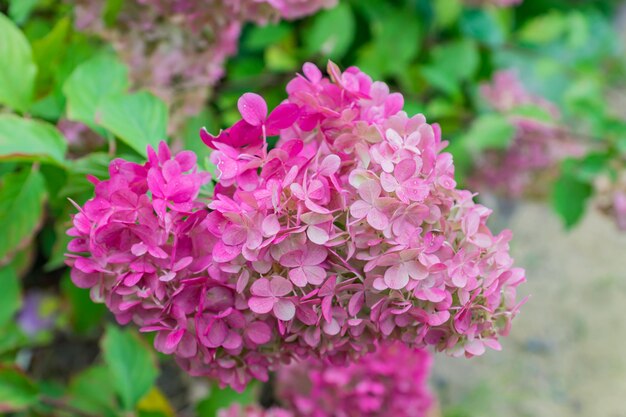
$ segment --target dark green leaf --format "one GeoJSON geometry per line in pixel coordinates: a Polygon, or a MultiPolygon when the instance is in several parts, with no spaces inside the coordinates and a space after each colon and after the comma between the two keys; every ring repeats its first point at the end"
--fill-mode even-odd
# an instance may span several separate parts
{"type": "Polygon", "coordinates": [[[0,224],[0,264],[10,259],[11,255],[29,242],[39,228],[42,221],[44,201],[46,197],[45,182],[40,172],[35,170],[25,170],[21,172],[8,174],[3,177],[0,186],[0,219],[4,219],[0,224]]]}
{"type": "Polygon", "coordinates": [[[555,182],[552,193],[552,203],[554,208],[563,220],[565,225],[568,229],[575,225],[582,217],[586,206],[586,202],[592,193],[592,186],[587,183],[582,181],[570,173],[565,173],[555,182]]]}
{"type": "Polygon", "coordinates": [[[2,290],[0,293],[0,328],[4,327],[7,323],[11,321],[14,315],[19,309],[22,301],[20,291],[20,286],[19,279],[14,270],[10,267],[2,267],[0,270],[0,283],[2,290]]]}
{"type": "Polygon", "coordinates": [[[59,131],[54,126],[44,122],[26,119],[13,115],[8,114],[0,115],[0,159],[25,160],[49,162],[53,162],[59,164],[63,164],[67,147],[67,143],[59,131]]]}
{"type": "Polygon", "coordinates": [[[101,343],[105,361],[108,366],[112,376],[112,381],[114,388],[121,400],[125,410],[132,410],[140,399],[149,391],[156,379],[158,373],[152,352],[137,336],[129,330],[123,330],[109,324],[101,343]]]}
{"type": "Polygon", "coordinates": [[[4,104],[16,110],[24,112],[29,108],[32,100],[34,85],[37,69],[33,59],[31,48],[26,38],[13,22],[3,14],[0,14],[0,104],[4,104]]]}
{"type": "Polygon", "coordinates": [[[146,156],[146,149],[148,145],[157,146],[160,141],[167,139],[167,126],[168,118],[167,107],[160,99],[148,92],[139,92],[139,93],[120,95],[107,98],[103,101],[98,110],[98,123],[113,133],[129,146],[142,155],[146,156]]]}
{"type": "Polygon", "coordinates": [[[77,333],[82,334],[86,333],[100,325],[102,318],[106,311],[106,307],[102,304],[94,303],[90,297],[89,290],[76,287],[70,280],[69,274],[65,274],[61,283],[61,289],[63,294],[69,302],[70,310],[70,321],[77,333]]]}

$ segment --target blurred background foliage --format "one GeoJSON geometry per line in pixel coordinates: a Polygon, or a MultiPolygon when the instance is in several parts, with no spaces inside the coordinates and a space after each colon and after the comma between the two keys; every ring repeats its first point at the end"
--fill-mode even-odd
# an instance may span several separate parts
{"type": "MultiPolygon", "coordinates": [[[[439,123],[454,155],[459,183],[465,184],[486,150],[508,148],[516,133],[509,116],[490,107],[478,89],[501,69],[514,69],[527,90],[555,104],[560,113],[559,128],[584,147],[584,153],[562,160],[541,198],[551,203],[568,228],[577,224],[600,182],[619,183],[626,155],[626,123],[623,110],[626,103],[626,70],[622,40],[616,29],[620,3],[616,1],[527,0],[513,9],[484,4],[469,5],[459,0],[341,0],[338,6],[301,20],[243,28],[238,54],[227,61],[225,76],[214,88],[202,111],[186,119],[177,131],[168,133],[168,105],[149,91],[137,89],[128,77],[129,70],[107,41],[75,30],[72,2],[49,0],[0,0],[0,263],[0,410],[26,416],[163,416],[184,415],[215,416],[217,409],[233,401],[246,402],[264,393],[260,386],[253,386],[242,395],[216,389],[206,381],[193,381],[180,373],[170,359],[152,351],[149,337],[116,326],[102,305],[91,302],[88,292],[72,285],[63,261],[68,239],[64,234],[75,208],[67,199],[83,204],[93,191],[85,175],[106,178],[110,159],[118,156],[141,161],[146,147],[168,136],[175,147],[192,149],[205,158],[209,150],[199,141],[198,130],[204,126],[214,133],[240,119],[235,104],[242,92],[254,91],[264,96],[272,107],[285,98],[284,86],[307,60],[324,67],[330,58],[343,68],[355,65],[404,94],[407,113],[423,112],[431,122],[439,123]]],[[[530,119],[553,123],[540,106],[526,105],[510,111],[530,119]]],[[[123,1],[107,0],[102,19],[114,26],[123,1]]],[[[472,416],[470,411],[443,406],[446,416],[472,416]]]]}

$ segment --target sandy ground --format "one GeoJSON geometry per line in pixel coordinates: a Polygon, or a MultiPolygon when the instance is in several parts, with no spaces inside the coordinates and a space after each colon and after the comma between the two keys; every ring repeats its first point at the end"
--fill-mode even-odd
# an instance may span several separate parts
{"type": "Polygon", "coordinates": [[[619,233],[610,221],[591,209],[581,224],[570,232],[564,231],[559,220],[547,206],[523,202],[514,212],[509,224],[514,233],[512,251],[518,263],[527,269],[528,283],[521,287],[520,295],[531,294],[531,298],[515,321],[511,336],[503,342],[504,352],[489,352],[482,357],[469,360],[440,357],[436,361],[434,383],[447,416],[460,417],[626,417],[626,324],[624,319],[626,308],[626,233],[619,233]]]}

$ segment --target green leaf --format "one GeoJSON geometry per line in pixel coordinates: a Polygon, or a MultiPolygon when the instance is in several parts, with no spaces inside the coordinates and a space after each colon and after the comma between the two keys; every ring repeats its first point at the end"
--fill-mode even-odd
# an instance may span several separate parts
{"type": "Polygon", "coordinates": [[[0,115],[0,160],[19,160],[51,162],[61,165],[64,163],[65,155],[67,148],[67,143],[59,131],[54,126],[44,122],[26,119],[10,114],[0,115]]]}
{"type": "Polygon", "coordinates": [[[479,63],[479,55],[476,43],[469,39],[462,39],[437,46],[433,49],[431,60],[432,64],[436,69],[445,73],[457,80],[466,80],[472,77],[476,73],[479,63]]]}
{"type": "Polygon", "coordinates": [[[291,34],[293,30],[291,26],[283,21],[277,24],[270,24],[263,26],[253,26],[245,35],[242,43],[245,48],[254,51],[262,51],[269,46],[275,44],[279,43],[291,34]]]}
{"type": "Polygon", "coordinates": [[[31,48],[26,38],[16,25],[8,18],[4,14],[0,13],[0,64],[0,104],[4,104],[16,110],[24,112],[29,109],[32,99],[37,68],[34,62],[31,48]]]}
{"type": "Polygon", "coordinates": [[[373,40],[359,51],[359,58],[356,64],[376,78],[380,78],[405,74],[410,63],[416,56],[421,44],[421,23],[415,16],[408,12],[395,9],[390,9],[378,16],[372,23],[373,40]]]}
{"type": "Polygon", "coordinates": [[[0,412],[6,412],[23,410],[36,401],[38,393],[36,386],[31,382],[29,378],[16,368],[3,365],[0,365],[0,412]]]}
{"type": "Polygon", "coordinates": [[[20,25],[26,21],[37,4],[40,0],[10,0],[9,7],[9,15],[13,21],[20,25]]]}
{"type": "Polygon", "coordinates": [[[319,53],[325,58],[334,59],[339,59],[344,56],[354,39],[355,27],[354,17],[351,9],[349,5],[345,3],[341,3],[335,8],[318,13],[314,18],[312,26],[305,34],[305,45],[310,54],[319,53]]]}
{"type": "Polygon", "coordinates": [[[10,258],[12,254],[26,245],[32,238],[41,225],[43,214],[43,207],[46,196],[45,181],[40,172],[36,170],[24,170],[20,172],[9,174],[4,176],[0,185],[0,219],[4,219],[0,224],[0,264],[10,258]]]}
{"type": "Polygon", "coordinates": [[[256,399],[257,388],[255,384],[249,384],[245,391],[242,394],[229,388],[221,389],[215,386],[213,386],[209,395],[197,404],[196,411],[199,417],[216,417],[218,410],[226,408],[235,403],[246,405],[253,404],[256,399]]]}
{"type": "Polygon", "coordinates": [[[552,194],[552,203],[554,208],[563,220],[565,225],[568,229],[575,225],[583,216],[585,209],[587,200],[591,196],[593,189],[591,185],[578,179],[575,175],[565,172],[554,184],[552,194]]]}
{"type": "Polygon", "coordinates": [[[435,0],[432,2],[435,14],[435,24],[441,27],[445,28],[455,23],[459,18],[463,9],[463,4],[461,0],[435,0]]]}
{"type": "Polygon", "coordinates": [[[69,397],[69,402],[72,406],[88,413],[105,417],[120,417],[119,406],[116,400],[114,387],[111,383],[112,375],[109,369],[103,365],[97,365],[83,371],[74,377],[70,383],[68,391],[69,397]]]}
{"type": "Polygon", "coordinates": [[[568,23],[566,18],[562,13],[553,10],[546,14],[538,16],[526,22],[518,32],[518,39],[524,42],[536,44],[543,44],[548,43],[558,38],[563,35],[567,28],[568,23]]]}
{"type": "Polygon", "coordinates": [[[70,320],[76,332],[80,334],[84,334],[97,327],[100,323],[106,311],[106,307],[102,304],[94,303],[90,297],[89,290],[79,288],[70,281],[69,273],[65,273],[61,282],[61,290],[63,294],[69,302],[70,310],[70,320]]]}
{"type": "Polygon", "coordinates": [[[109,28],[115,25],[118,16],[124,5],[124,0],[106,0],[102,13],[104,22],[109,28]]]}
{"type": "Polygon", "coordinates": [[[494,14],[494,10],[476,9],[469,9],[462,16],[460,24],[461,30],[463,34],[478,41],[491,46],[497,46],[502,44],[505,40],[505,33],[500,23],[494,14]]]}
{"type": "Polygon", "coordinates": [[[100,125],[110,131],[132,148],[142,155],[146,156],[146,149],[148,145],[157,146],[160,141],[167,139],[167,131],[168,115],[165,103],[150,93],[146,92],[133,93],[106,98],[98,110],[98,121],[100,125]]]}
{"type": "Polygon", "coordinates": [[[37,76],[37,88],[38,94],[41,90],[50,91],[54,88],[54,73],[59,63],[64,57],[68,44],[69,36],[72,30],[71,21],[69,17],[65,17],[56,22],[55,26],[47,35],[33,43],[33,54],[36,64],[39,69],[37,76]]]}
{"type": "Polygon", "coordinates": [[[148,392],[154,383],[158,373],[152,352],[137,336],[129,330],[123,330],[110,324],[101,342],[101,347],[104,355],[104,359],[110,370],[114,388],[121,399],[124,410],[133,410],[138,401],[148,392]]]}
{"type": "Polygon", "coordinates": [[[469,131],[462,139],[467,148],[475,152],[480,152],[486,149],[503,149],[507,147],[514,137],[516,130],[514,126],[507,120],[505,116],[495,113],[490,113],[478,117],[473,123],[469,131]]]}
{"type": "Polygon", "coordinates": [[[0,285],[3,289],[0,293],[0,328],[1,328],[11,321],[14,315],[19,309],[21,305],[21,299],[19,278],[11,267],[0,268],[0,285]]]}
{"type": "Polygon", "coordinates": [[[101,54],[79,65],[66,80],[63,87],[63,91],[67,99],[67,114],[69,119],[82,122],[93,127],[95,124],[96,112],[98,108],[106,98],[126,91],[129,85],[127,68],[115,57],[108,54],[101,54]]]}

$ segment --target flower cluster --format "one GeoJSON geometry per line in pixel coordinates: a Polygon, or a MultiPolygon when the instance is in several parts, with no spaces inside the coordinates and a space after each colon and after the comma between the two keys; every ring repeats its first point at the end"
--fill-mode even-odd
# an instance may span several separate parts
{"type": "Polygon", "coordinates": [[[296,363],[280,369],[277,380],[278,398],[286,403],[289,409],[293,409],[298,417],[381,417],[385,416],[404,417],[424,417],[432,407],[433,399],[427,385],[432,358],[427,351],[410,349],[401,343],[397,342],[381,346],[375,351],[346,366],[338,366],[318,361],[310,361],[303,363],[296,363]]]}
{"type": "Polygon", "coordinates": [[[479,356],[487,347],[499,349],[498,337],[507,333],[520,304],[515,301],[516,288],[524,279],[524,270],[514,267],[508,250],[509,230],[494,236],[485,223],[492,211],[473,202],[473,193],[455,188],[453,161],[436,125],[429,125],[422,114],[410,117],[403,110],[403,97],[352,66],[343,73],[330,62],[328,79],[311,63],[287,85],[288,99],[270,113],[262,97],[248,93],[238,100],[242,119],[215,137],[203,130],[200,138],[210,147],[219,174],[212,199],[206,203],[198,197],[207,176],[196,171],[194,154],[184,152],[173,157],[164,143],[144,166],[120,160],[112,161],[109,180],[95,181],[95,197],[81,208],[69,233],[76,238],[70,245],[72,277],[77,285],[90,288],[93,299],[104,301],[122,324],[133,320],[144,331],[158,332],[154,344],[159,351],[175,355],[180,365],[193,375],[208,375],[239,390],[252,378],[267,380],[267,371],[292,358],[322,357],[338,365],[369,352],[382,340],[399,340],[411,347],[430,346],[453,355],[479,356]],[[266,139],[278,135],[277,145],[271,150],[266,139]]]}
{"type": "Polygon", "coordinates": [[[105,2],[98,0],[75,0],[76,26],[81,30],[93,33],[109,41],[129,65],[134,85],[148,89],[166,101],[173,110],[170,127],[174,132],[184,120],[200,111],[209,93],[209,88],[222,77],[226,59],[236,53],[243,23],[252,22],[261,24],[281,18],[292,19],[303,17],[320,9],[334,6],[338,0],[133,0],[125,1],[114,26],[107,26],[104,21],[105,2]]]}
{"type": "Polygon", "coordinates": [[[508,7],[513,7],[521,4],[524,0],[466,0],[466,3],[472,6],[477,6],[492,5],[505,8],[508,7]]]}
{"type": "Polygon", "coordinates": [[[480,155],[476,170],[469,182],[477,188],[491,191],[508,197],[518,197],[522,195],[545,194],[546,190],[536,189],[537,185],[548,183],[544,181],[537,181],[537,177],[554,176],[557,172],[558,164],[567,157],[580,155],[583,151],[582,147],[571,138],[559,123],[560,116],[556,107],[550,102],[527,91],[513,71],[500,71],[495,74],[492,83],[481,85],[481,93],[483,97],[494,110],[505,115],[516,130],[515,137],[507,149],[490,149],[480,155]],[[523,112],[528,109],[541,113],[539,118],[523,112]]]}

